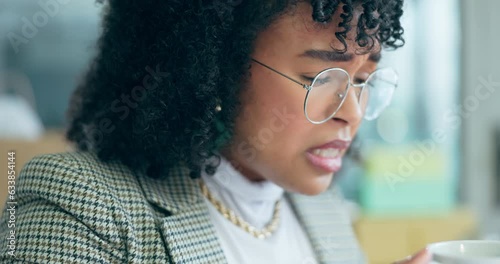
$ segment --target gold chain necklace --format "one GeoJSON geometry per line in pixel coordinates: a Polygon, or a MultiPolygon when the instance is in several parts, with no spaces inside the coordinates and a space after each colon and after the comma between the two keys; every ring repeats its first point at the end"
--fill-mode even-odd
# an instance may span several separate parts
{"type": "Polygon", "coordinates": [[[208,188],[202,180],[200,180],[199,183],[203,194],[214,206],[224,217],[234,224],[253,236],[259,239],[264,239],[272,235],[278,226],[280,218],[279,213],[280,215],[281,200],[276,201],[272,218],[271,220],[263,229],[259,230],[247,222],[237,215],[231,210],[225,207],[221,202],[216,199],[208,189],[208,188]]]}

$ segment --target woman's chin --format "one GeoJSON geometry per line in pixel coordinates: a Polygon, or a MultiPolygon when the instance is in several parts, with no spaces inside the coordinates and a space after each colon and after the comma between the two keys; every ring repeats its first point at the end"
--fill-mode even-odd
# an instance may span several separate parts
{"type": "Polygon", "coordinates": [[[330,174],[326,175],[320,176],[317,178],[313,179],[306,181],[308,182],[303,182],[297,185],[297,188],[293,188],[292,192],[298,193],[304,195],[313,196],[318,195],[322,193],[327,190],[331,183],[333,178],[333,174],[330,174]]]}

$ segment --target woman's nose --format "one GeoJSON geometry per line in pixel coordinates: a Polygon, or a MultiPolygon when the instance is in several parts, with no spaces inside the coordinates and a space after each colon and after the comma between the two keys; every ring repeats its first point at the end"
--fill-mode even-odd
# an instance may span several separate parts
{"type": "Polygon", "coordinates": [[[359,125],[359,124],[363,118],[363,110],[362,110],[358,100],[358,88],[354,87],[350,87],[350,88],[343,103],[338,111],[334,117],[334,118],[343,120],[345,122],[349,125],[354,126],[359,125]]]}

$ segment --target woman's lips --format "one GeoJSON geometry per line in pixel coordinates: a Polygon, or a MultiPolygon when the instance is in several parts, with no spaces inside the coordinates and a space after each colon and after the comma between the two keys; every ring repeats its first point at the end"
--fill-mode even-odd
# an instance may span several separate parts
{"type": "Polygon", "coordinates": [[[308,152],[307,151],[306,156],[311,163],[315,166],[327,172],[333,173],[339,171],[342,165],[342,160],[340,155],[339,155],[335,157],[327,157],[311,153],[312,152],[308,152]]]}
{"type": "Polygon", "coordinates": [[[339,140],[335,140],[314,148],[313,148],[306,152],[306,156],[309,161],[316,167],[321,169],[327,172],[331,173],[339,171],[342,165],[342,157],[343,151],[349,147],[350,143],[351,142],[339,140]]]}
{"type": "Polygon", "coordinates": [[[333,148],[342,150],[347,149],[350,145],[351,141],[337,140],[333,140],[322,145],[311,148],[311,150],[318,149],[333,148]]]}

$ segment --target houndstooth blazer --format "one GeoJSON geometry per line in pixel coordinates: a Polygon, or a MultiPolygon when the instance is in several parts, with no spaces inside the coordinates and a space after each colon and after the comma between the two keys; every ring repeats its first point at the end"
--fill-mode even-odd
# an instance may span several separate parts
{"type": "MultiPolygon", "coordinates": [[[[23,169],[16,181],[15,228],[9,228],[7,224],[10,214],[5,206],[0,221],[0,244],[0,263],[227,263],[206,206],[195,179],[191,179],[186,168],[180,167],[173,169],[170,177],[163,179],[154,179],[133,173],[125,166],[119,163],[103,163],[90,153],[75,152],[38,156],[29,162],[23,169]],[[15,257],[10,256],[7,237],[15,230],[15,257]]],[[[299,220],[304,227],[320,263],[364,263],[364,259],[352,230],[348,217],[341,209],[341,200],[333,189],[316,196],[307,196],[285,192],[285,196],[290,202],[299,220]]]]}

